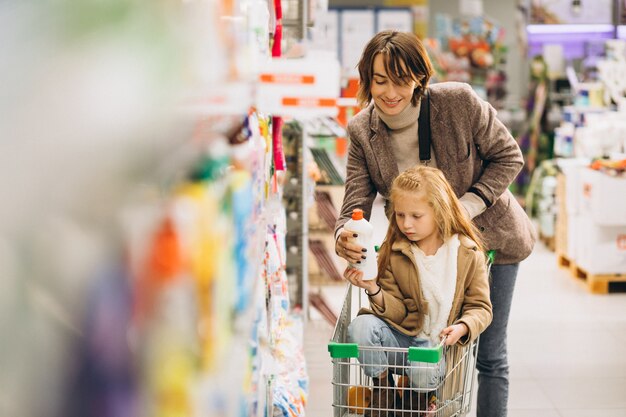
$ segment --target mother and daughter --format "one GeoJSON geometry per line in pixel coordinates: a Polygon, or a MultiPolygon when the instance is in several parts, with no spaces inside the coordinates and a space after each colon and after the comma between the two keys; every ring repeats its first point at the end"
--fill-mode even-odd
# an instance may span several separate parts
{"type": "MultiPolygon", "coordinates": [[[[448,82],[427,85],[434,70],[423,45],[414,34],[384,30],[374,36],[365,47],[358,66],[360,77],[358,97],[363,110],[350,121],[347,129],[350,141],[344,201],[336,228],[336,253],[352,264],[377,254],[368,253],[354,241],[354,233],[343,227],[354,209],[362,209],[368,220],[377,192],[386,200],[385,211],[390,222],[386,237],[378,256],[378,279],[365,282],[359,270],[348,268],[343,275],[352,284],[365,289],[372,309],[361,311],[349,327],[349,337],[358,345],[380,347],[433,346],[444,335],[446,345],[471,343],[482,331],[477,360],[478,378],[477,417],[505,417],[507,413],[508,377],[506,330],[519,263],[531,253],[535,240],[533,225],[508,188],[524,164],[519,146],[488,103],[479,98],[467,84],[448,82]],[[496,257],[488,278],[484,250],[496,250],[496,257]]],[[[373,379],[372,401],[365,417],[388,417],[402,414],[387,410],[397,410],[393,376],[394,365],[383,351],[374,349],[367,358],[360,356],[364,372],[373,379]]],[[[418,375],[408,375],[414,379],[424,378],[418,375]]]]}

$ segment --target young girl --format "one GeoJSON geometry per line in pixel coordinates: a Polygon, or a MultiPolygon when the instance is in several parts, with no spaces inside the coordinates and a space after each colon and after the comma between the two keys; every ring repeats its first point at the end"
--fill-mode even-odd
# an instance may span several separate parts
{"type": "MultiPolygon", "coordinates": [[[[362,309],[349,326],[349,339],[361,346],[390,347],[432,346],[438,344],[441,337],[446,336],[445,345],[466,344],[474,340],[491,323],[492,313],[485,257],[477,231],[467,218],[453,190],[440,170],[424,166],[416,166],[405,171],[393,181],[390,196],[393,211],[385,240],[379,252],[377,280],[362,280],[362,271],[349,267],[344,273],[345,278],[354,285],[363,288],[369,297],[372,310],[362,309]]],[[[398,408],[391,373],[388,369],[396,361],[380,350],[365,351],[359,357],[364,373],[373,378],[374,386],[370,408],[364,416],[386,417],[392,414],[385,411],[370,411],[398,408]]],[[[409,376],[412,385],[421,386],[438,375],[420,375],[416,373],[409,376]]],[[[418,401],[404,401],[405,406],[418,401]]]]}

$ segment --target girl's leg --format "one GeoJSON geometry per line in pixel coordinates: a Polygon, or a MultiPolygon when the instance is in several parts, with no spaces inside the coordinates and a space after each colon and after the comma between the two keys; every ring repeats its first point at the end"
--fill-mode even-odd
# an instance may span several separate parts
{"type": "Polygon", "coordinates": [[[360,315],[353,320],[348,329],[349,340],[363,347],[370,346],[376,348],[372,350],[359,349],[359,359],[364,373],[372,378],[373,387],[369,406],[364,412],[364,417],[392,417],[395,411],[398,393],[391,373],[394,365],[403,364],[403,360],[393,353],[386,353],[381,347],[408,347],[409,338],[394,330],[384,321],[373,315],[360,315]]]}
{"type": "MultiPolygon", "coordinates": [[[[443,375],[442,368],[443,360],[436,364],[420,362],[409,362],[407,357],[408,370],[406,373],[409,379],[411,390],[404,390],[402,398],[401,408],[405,410],[411,410],[403,413],[401,412],[396,413],[396,417],[411,417],[422,414],[413,413],[412,411],[424,411],[428,409],[428,400],[430,396],[429,392],[436,389],[439,382],[443,375]]],[[[432,344],[429,340],[420,338],[413,338],[411,346],[416,347],[431,347],[432,344]]]]}
{"type": "MultiPolygon", "coordinates": [[[[411,345],[411,338],[393,330],[385,321],[372,314],[364,314],[356,317],[349,326],[348,331],[349,342],[356,343],[360,346],[385,347],[400,347],[405,348],[411,345]]],[[[366,375],[372,377],[377,377],[391,366],[397,365],[401,366],[404,365],[404,360],[398,355],[390,354],[389,356],[381,349],[373,350],[360,350],[359,357],[359,361],[363,367],[363,370],[366,375]]]]}
{"type": "Polygon", "coordinates": [[[509,370],[507,356],[507,327],[515,283],[519,264],[495,265],[491,266],[490,289],[490,297],[493,307],[493,319],[491,324],[480,336],[477,362],[478,376],[477,417],[506,417],[509,387],[509,370]]]}
{"type": "MultiPolygon", "coordinates": [[[[409,375],[411,386],[423,390],[434,390],[439,384],[445,373],[445,357],[440,362],[436,363],[414,362],[410,362],[409,375]]],[[[430,342],[424,339],[415,339],[416,343],[411,346],[420,347],[430,347],[433,345],[430,342]]]]}

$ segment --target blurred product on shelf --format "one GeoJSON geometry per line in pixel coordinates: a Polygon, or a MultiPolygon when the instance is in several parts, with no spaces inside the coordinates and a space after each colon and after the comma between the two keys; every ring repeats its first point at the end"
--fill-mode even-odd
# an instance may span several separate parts
{"type": "Polygon", "coordinates": [[[325,149],[317,148],[311,148],[310,150],[316,163],[320,169],[321,175],[321,179],[317,182],[321,184],[338,185],[343,185],[345,181],[343,175],[337,170],[336,165],[332,160],[332,158],[325,149]]]}
{"type": "Polygon", "coordinates": [[[333,230],[335,224],[338,217],[338,212],[332,201],[330,194],[326,191],[319,190],[315,190],[315,194],[314,194],[318,216],[322,219],[328,230],[333,230]]]}
{"type": "Polygon", "coordinates": [[[291,303],[286,271],[286,221],[282,199],[284,161],[280,119],[251,109],[259,69],[270,59],[269,34],[275,32],[268,13],[275,5],[264,1],[224,2],[165,2],[113,0],[105,3],[89,0],[76,4],[65,0],[37,8],[14,1],[0,6],[0,33],[9,41],[0,54],[9,65],[0,65],[0,76],[8,94],[0,97],[0,124],[7,135],[0,148],[3,189],[9,192],[0,219],[0,269],[2,273],[0,323],[7,336],[0,362],[0,414],[25,417],[64,416],[267,416],[289,404],[285,416],[303,415],[308,386],[302,343],[302,311],[291,303]]]}
{"type": "Polygon", "coordinates": [[[339,282],[343,281],[342,275],[337,268],[332,260],[330,255],[331,251],[329,249],[322,240],[314,239],[309,239],[309,245],[310,249],[314,256],[317,263],[329,279],[339,282]]]}
{"type": "Polygon", "coordinates": [[[335,326],[337,322],[337,314],[331,309],[326,300],[320,293],[309,292],[309,298],[311,305],[315,307],[320,313],[330,326],[335,326]]]}
{"type": "Polygon", "coordinates": [[[548,69],[545,61],[541,55],[533,57],[530,66],[530,83],[526,106],[527,124],[525,130],[521,132],[517,139],[525,159],[524,167],[514,182],[515,192],[519,195],[526,195],[529,191],[529,184],[536,168],[540,166],[543,161],[552,157],[553,146],[547,125],[547,116],[550,103],[548,83],[548,69]]]}
{"type": "Polygon", "coordinates": [[[504,29],[494,20],[486,16],[465,17],[453,19],[450,15],[438,13],[435,17],[435,31],[432,39],[425,39],[424,43],[432,60],[436,73],[434,77],[435,81],[456,81],[469,83],[480,96],[488,101],[497,109],[503,108],[506,97],[506,75],[505,71],[507,48],[504,43],[504,29]]]}
{"type": "Polygon", "coordinates": [[[172,187],[173,194],[163,199],[123,208],[128,264],[136,266],[127,272],[134,287],[126,298],[96,295],[98,303],[92,304],[95,317],[116,317],[128,311],[126,320],[117,321],[120,332],[109,335],[105,320],[101,329],[89,320],[85,331],[99,331],[100,337],[111,337],[107,342],[117,362],[97,364],[107,360],[97,343],[82,344],[75,386],[69,391],[67,415],[83,415],[92,413],[92,401],[99,398],[113,406],[120,394],[134,411],[124,415],[135,415],[139,412],[160,415],[263,415],[266,408],[279,407],[285,397],[298,411],[290,415],[300,415],[306,399],[307,381],[299,332],[289,335],[289,327],[298,327],[301,317],[291,315],[288,286],[285,271],[285,220],[281,205],[269,203],[281,197],[270,186],[276,171],[273,165],[270,119],[251,113],[237,134],[239,144],[232,148],[226,146],[226,139],[213,138],[207,154],[191,168],[187,180],[172,187]],[[250,171],[231,162],[231,149],[246,146],[250,171]],[[115,384],[106,382],[112,364],[127,389],[110,391],[115,384]],[[120,363],[116,352],[127,352],[128,360],[120,363]],[[131,352],[126,344],[127,331],[132,335],[131,352]],[[241,134],[250,136],[241,143],[241,134]]]}

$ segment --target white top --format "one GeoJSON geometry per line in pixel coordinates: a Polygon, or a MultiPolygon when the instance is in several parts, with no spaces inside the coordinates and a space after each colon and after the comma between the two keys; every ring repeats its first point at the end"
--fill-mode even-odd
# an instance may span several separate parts
{"type": "Polygon", "coordinates": [[[428,256],[414,243],[411,247],[416,263],[421,285],[422,295],[428,303],[428,311],[426,315],[422,331],[418,336],[429,340],[436,345],[440,340],[439,336],[442,330],[447,327],[447,321],[451,310],[455,292],[457,277],[457,264],[460,241],[456,233],[440,247],[434,255],[428,256]]]}

